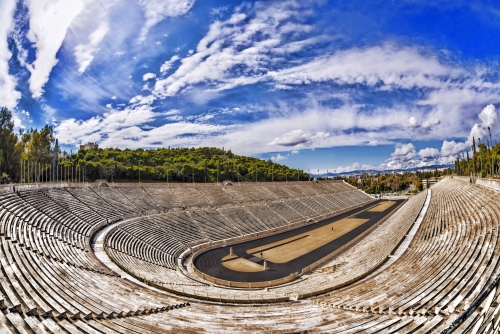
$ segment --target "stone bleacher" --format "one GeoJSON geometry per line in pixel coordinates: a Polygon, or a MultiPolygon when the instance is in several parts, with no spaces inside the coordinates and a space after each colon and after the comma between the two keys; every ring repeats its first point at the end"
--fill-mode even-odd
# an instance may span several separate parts
{"type": "Polygon", "coordinates": [[[79,240],[78,236],[85,236],[86,230],[79,227],[82,220],[87,227],[97,223],[96,212],[82,206],[80,201],[62,189],[57,189],[58,193],[45,194],[38,192],[13,194],[2,196],[0,209],[3,228],[0,250],[0,304],[3,311],[0,317],[1,329],[7,332],[35,333],[42,332],[93,332],[86,322],[90,319],[107,319],[159,312],[172,308],[186,305],[185,301],[160,294],[155,294],[147,289],[137,287],[132,283],[121,279],[97,259],[93,252],[84,251],[77,242],[71,244],[70,239],[79,240]],[[85,216],[89,214],[89,222],[85,221],[85,216]]]}
{"type": "MultiPolygon", "coordinates": [[[[498,245],[498,227],[500,212],[495,200],[498,195],[480,188],[450,179],[447,179],[432,187],[432,198],[426,215],[406,252],[390,266],[352,287],[348,286],[339,290],[330,296],[317,298],[317,302],[337,308],[353,310],[365,310],[379,314],[397,314],[401,316],[426,316],[428,320],[433,317],[441,320],[435,322],[437,332],[445,328],[476,299],[485,287],[500,271],[498,259],[500,249],[498,245]]],[[[345,267],[341,267],[340,277],[346,273],[345,267]]],[[[340,258],[336,261],[349,261],[340,258]]]]}
{"type": "MultiPolygon", "coordinates": [[[[8,192],[0,194],[0,332],[25,333],[74,333],[215,332],[310,331],[336,333],[440,332],[461,315],[500,274],[499,219],[500,193],[453,179],[444,179],[432,187],[429,195],[425,192],[413,197],[384,222],[359,241],[312,272],[303,275],[292,283],[263,290],[251,289],[233,290],[206,282],[185,268],[179,268],[179,255],[195,245],[223,240],[326,217],[371,202],[372,198],[342,182],[290,182],[286,183],[181,185],[150,186],[27,188],[16,193],[8,192]],[[89,240],[98,229],[107,224],[114,224],[106,236],[106,253],[118,266],[136,278],[162,290],[156,290],[123,278],[103,264],[89,247],[89,240]],[[196,300],[214,300],[217,295],[221,301],[270,300],[273,296],[278,303],[255,306],[201,303],[196,300]],[[427,198],[428,208],[419,225],[414,225],[427,198]]],[[[456,334],[469,331],[485,313],[493,320],[498,301],[493,297],[486,301],[455,329],[456,334]]]]}

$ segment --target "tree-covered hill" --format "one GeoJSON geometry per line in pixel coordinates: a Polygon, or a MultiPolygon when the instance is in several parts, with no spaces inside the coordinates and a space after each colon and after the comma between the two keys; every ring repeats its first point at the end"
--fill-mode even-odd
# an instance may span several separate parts
{"type": "Polygon", "coordinates": [[[11,111],[6,108],[0,108],[0,183],[13,182],[82,181],[93,181],[97,179],[106,179],[117,182],[207,182],[221,182],[225,180],[242,181],[261,181],[309,180],[309,174],[273,162],[250,157],[237,155],[227,150],[212,147],[190,148],[162,148],[146,150],[142,149],[133,150],[113,148],[80,150],[71,155],[61,154],[53,130],[49,125],[40,130],[36,129],[23,130],[15,134],[11,111]]]}
{"type": "Polygon", "coordinates": [[[309,175],[297,169],[291,169],[286,166],[275,163],[270,160],[263,160],[251,157],[236,155],[230,151],[212,147],[202,147],[200,148],[161,148],[148,150],[140,149],[135,150],[114,148],[82,150],[59,161],[60,165],[65,166],[65,170],[76,167],[83,172],[88,180],[105,179],[116,181],[135,181],[148,182],[160,181],[179,182],[219,182],[224,180],[241,181],[267,181],[304,180],[309,179],[309,175]]]}

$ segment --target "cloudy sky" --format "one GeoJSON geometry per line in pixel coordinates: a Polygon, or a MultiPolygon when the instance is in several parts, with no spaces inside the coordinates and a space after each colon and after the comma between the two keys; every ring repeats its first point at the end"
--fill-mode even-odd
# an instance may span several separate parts
{"type": "Polygon", "coordinates": [[[104,2],[95,0],[0,0],[0,105],[12,109],[17,128],[40,127],[48,123],[53,126],[64,148],[74,151],[78,142],[96,141],[103,147],[152,148],[162,146],[215,146],[266,159],[272,159],[296,168],[345,171],[353,168],[373,167],[385,169],[448,163],[470,147],[472,135],[486,140],[487,127],[491,125],[494,138],[500,135],[497,106],[500,102],[500,6],[492,2],[458,1],[330,1],[112,0],[104,2]]]}

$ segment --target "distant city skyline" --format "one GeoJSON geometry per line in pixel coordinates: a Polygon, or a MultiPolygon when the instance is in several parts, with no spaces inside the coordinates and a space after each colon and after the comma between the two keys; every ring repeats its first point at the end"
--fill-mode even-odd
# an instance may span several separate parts
{"type": "Polygon", "coordinates": [[[137,148],[210,146],[223,147],[237,153],[273,160],[293,168],[317,170],[396,169],[453,163],[457,156],[471,149],[472,137],[486,139],[487,127],[491,128],[494,144],[500,134],[497,106],[500,102],[500,76],[499,63],[500,5],[479,1],[388,2],[384,1],[316,1],[112,0],[104,3],[93,0],[0,0],[0,105],[13,110],[16,129],[40,128],[46,124],[53,126],[61,147],[69,152],[88,142],[95,142],[101,147],[137,148]]]}

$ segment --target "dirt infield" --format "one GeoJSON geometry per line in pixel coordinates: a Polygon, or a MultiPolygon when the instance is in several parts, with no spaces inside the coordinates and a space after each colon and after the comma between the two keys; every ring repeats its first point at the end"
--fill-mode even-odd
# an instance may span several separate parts
{"type": "MultiPolygon", "coordinates": [[[[274,247],[269,247],[270,244],[254,248],[248,250],[247,253],[260,258],[276,263],[285,263],[310,252],[334,240],[364,223],[369,219],[345,218],[340,220],[299,235],[297,237],[294,241],[285,243],[274,247]]],[[[276,242],[272,244],[280,243],[281,242],[276,242]]]]}
{"type": "Polygon", "coordinates": [[[232,255],[227,255],[229,256],[224,257],[221,262],[223,266],[227,268],[235,271],[244,272],[259,272],[264,270],[264,266],[258,264],[247,259],[232,255]]]}
{"type": "Polygon", "coordinates": [[[210,250],[197,256],[193,261],[196,268],[210,276],[226,280],[238,282],[262,282],[282,278],[296,272],[300,272],[304,268],[339,248],[377,223],[401,204],[404,200],[388,201],[381,201],[371,203],[359,208],[343,214],[314,224],[260,239],[250,241],[232,246],[234,255],[229,257],[229,246],[210,250]],[[268,270],[263,271],[264,259],[268,260],[268,270]]]}
{"type": "Polygon", "coordinates": [[[373,212],[383,212],[388,208],[395,204],[395,202],[393,201],[382,201],[377,205],[369,209],[368,210],[368,211],[373,212]]]}

